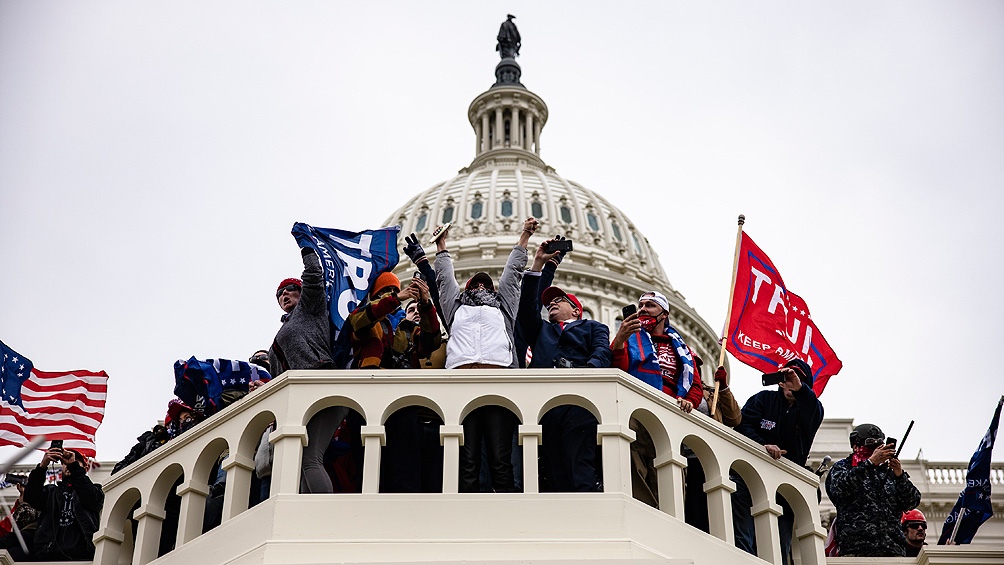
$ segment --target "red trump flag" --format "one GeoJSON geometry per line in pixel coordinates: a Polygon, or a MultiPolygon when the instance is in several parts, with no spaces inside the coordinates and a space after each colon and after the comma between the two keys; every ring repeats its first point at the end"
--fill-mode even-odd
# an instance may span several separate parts
{"type": "Polygon", "coordinates": [[[821,394],[829,378],[840,371],[842,364],[813,321],[804,300],[786,288],[779,273],[767,255],[743,231],[741,241],[726,344],[727,351],[740,361],[763,372],[774,372],[779,365],[798,357],[809,364],[813,374],[813,389],[817,396],[821,394]]]}

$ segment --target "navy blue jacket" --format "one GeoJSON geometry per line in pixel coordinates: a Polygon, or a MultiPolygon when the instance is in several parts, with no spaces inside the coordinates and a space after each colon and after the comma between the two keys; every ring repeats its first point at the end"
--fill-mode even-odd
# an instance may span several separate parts
{"type": "Polygon", "coordinates": [[[542,320],[540,313],[540,276],[525,274],[523,278],[517,323],[523,336],[532,349],[532,361],[528,367],[535,368],[551,368],[559,366],[558,359],[564,358],[576,367],[606,368],[611,366],[612,354],[607,326],[594,320],[578,320],[567,322],[562,330],[558,322],[553,323],[542,320]]]}
{"type": "Polygon", "coordinates": [[[801,466],[805,465],[813,439],[823,419],[823,407],[810,387],[804,384],[800,390],[794,393],[795,405],[789,406],[781,389],[761,391],[750,398],[742,409],[742,420],[737,431],[763,445],[776,445],[787,452],[784,457],[801,466]]]}

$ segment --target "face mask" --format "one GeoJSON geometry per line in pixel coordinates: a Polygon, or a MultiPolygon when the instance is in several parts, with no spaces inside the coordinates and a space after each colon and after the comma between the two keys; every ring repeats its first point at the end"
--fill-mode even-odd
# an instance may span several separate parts
{"type": "Polygon", "coordinates": [[[641,329],[647,332],[651,333],[655,328],[658,322],[656,318],[651,316],[639,316],[639,320],[641,325],[641,329]]]}

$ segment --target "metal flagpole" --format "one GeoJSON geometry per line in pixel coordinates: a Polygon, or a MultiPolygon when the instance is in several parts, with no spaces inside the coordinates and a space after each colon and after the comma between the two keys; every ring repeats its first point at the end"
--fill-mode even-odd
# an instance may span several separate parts
{"type": "MultiPolygon", "coordinates": [[[[734,258],[731,282],[725,322],[725,327],[722,333],[721,346],[718,367],[724,366],[724,362],[726,353],[726,341],[731,314],[736,280],[743,228],[745,220],[745,216],[740,214],[738,218],[738,229],[736,239],[734,258]]],[[[715,380],[712,403],[710,410],[710,414],[714,417],[717,407],[720,384],[718,380],[715,380]]]]}

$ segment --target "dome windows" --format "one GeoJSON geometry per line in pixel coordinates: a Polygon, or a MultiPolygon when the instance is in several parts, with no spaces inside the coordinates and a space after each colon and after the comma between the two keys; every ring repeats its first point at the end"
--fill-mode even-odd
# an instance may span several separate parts
{"type": "Polygon", "coordinates": [[[570,207],[566,205],[562,205],[559,209],[560,217],[563,222],[568,224],[572,224],[572,215],[570,207]]]}
{"type": "Polygon", "coordinates": [[[501,210],[500,212],[502,216],[507,218],[513,216],[513,202],[508,199],[501,201],[501,210]]]}
{"type": "Polygon", "coordinates": [[[416,232],[422,232],[426,226],[428,219],[428,214],[424,211],[419,217],[416,224],[415,229],[416,232]]]}
{"type": "Polygon", "coordinates": [[[631,235],[634,247],[636,251],[639,255],[643,254],[642,248],[636,232],[632,231],[631,235]]]}
{"type": "Polygon", "coordinates": [[[598,232],[600,230],[598,222],[598,218],[591,212],[587,212],[587,223],[590,230],[598,232]]]}
{"type": "Polygon", "coordinates": [[[472,203],[471,210],[471,218],[475,220],[480,219],[482,215],[483,211],[483,204],[481,201],[477,201],[472,203]]]}
{"type": "Polygon", "coordinates": [[[617,242],[623,242],[623,240],[620,228],[617,222],[611,222],[611,230],[613,235],[617,242]]]}
{"type": "Polygon", "coordinates": [[[441,223],[445,224],[453,221],[454,209],[453,204],[446,206],[443,210],[441,223]]]}
{"type": "Polygon", "coordinates": [[[538,219],[538,220],[543,218],[543,204],[538,200],[536,200],[531,203],[531,212],[532,216],[538,219]]]}

